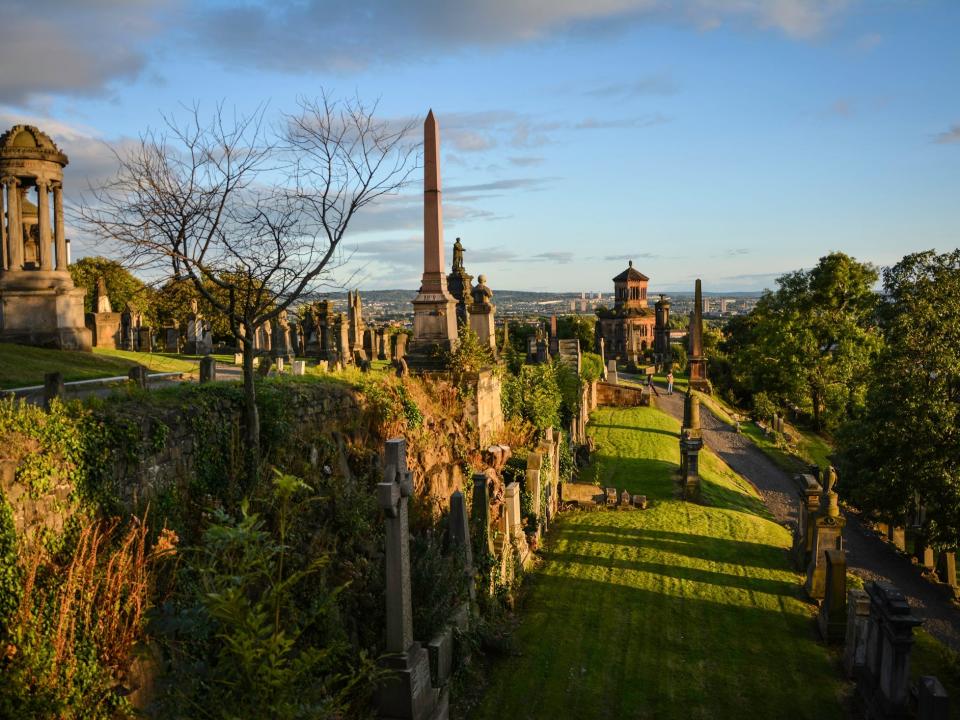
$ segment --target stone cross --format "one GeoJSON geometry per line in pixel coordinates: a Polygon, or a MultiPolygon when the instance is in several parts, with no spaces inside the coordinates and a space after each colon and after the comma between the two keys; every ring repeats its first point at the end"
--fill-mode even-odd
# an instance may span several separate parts
{"type": "Polygon", "coordinates": [[[407,468],[405,439],[392,439],[385,442],[384,481],[377,485],[378,502],[386,517],[386,550],[387,652],[404,653],[413,641],[409,543],[408,499],[412,494],[412,475],[407,468]]]}

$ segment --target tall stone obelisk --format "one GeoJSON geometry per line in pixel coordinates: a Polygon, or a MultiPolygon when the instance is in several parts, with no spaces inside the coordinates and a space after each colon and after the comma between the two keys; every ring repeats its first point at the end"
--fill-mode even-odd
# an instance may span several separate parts
{"type": "Polygon", "coordinates": [[[439,140],[439,126],[431,109],[424,123],[424,268],[419,293],[413,301],[414,309],[414,333],[407,357],[408,364],[414,369],[440,369],[442,352],[454,349],[457,343],[456,300],[449,292],[444,267],[444,257],[439,140]]]}
{"type": "Polygon", "coordinates": [[[690,343],[690,350],[688,363],[689,369],[689,386],[694,389],[705,392],[710,392],[711,387],[707,378],[706,361],[703,352],[702,298],[701,281],[698,277],[695,287],[694,307],[689,329],[690,343]]]}

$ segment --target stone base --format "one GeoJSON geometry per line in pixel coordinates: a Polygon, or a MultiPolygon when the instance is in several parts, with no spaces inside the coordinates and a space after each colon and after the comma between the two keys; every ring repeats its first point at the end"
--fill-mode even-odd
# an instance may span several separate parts
{"type": "Polygon", "coordinates": [[[116,349],[120,346],[121,325],[122,313],[108,312],[101,313],[86,313],[85,318],[86,327],[90,330],[92,338],[92,346],[98,348],[116,349]]]}
{"type": "Polygon", "coordinates": [[[699,502],[701,498],[701,483],[699,475],[690,475],[681,478],[683,487],[683,498],[688,501],[699,502]]]}
{"type": "Polygon", "coordinates": [[[442,697],[438,690],[432,687],[429,658],[427,650],[415,641],[403,655],[387,655],[383,661],[383,665],[391,674],[380,687],[378,693],[379,717],[385,720],[445,720],[448,716],[448,707],[449,696],[442,697]]]}
{"type": "MultiPolygon", "coordinates": [[[[84,325],[84,290],[53,283],[54,287],[31,289],[13,287],[8,277],[0,285],[0,342],[5,342],[60,349],[90,351],[92,346],[91,332],[84,325]]],[[[60,273],[52,272],[47,274],[57,277],[60,273]]],[[[32,273],[15,273],[19,275],[32,275],[32,273]]]]}

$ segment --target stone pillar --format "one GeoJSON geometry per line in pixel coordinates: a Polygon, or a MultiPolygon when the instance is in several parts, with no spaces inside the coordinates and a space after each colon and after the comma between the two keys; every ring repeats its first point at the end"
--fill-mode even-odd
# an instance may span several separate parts
{"type": "Polygon", "coordinates": [[[470,599],[475,601],[475,581],[473,567],[473,557],[468,518],[466,508],[465,499],[462,492],[458,490],[453,493],[450,500],[449,524],[451,545],[458,548],[463,552],[464,572],[467,578],[470,599]]]}
{"type": "Polygon", "coordinates": [[[52,250],[52,239],[50,217],[49,186],[47,181],[43,179],[38,179],[36,184],[37,192],[38,222],[39,248],[41,269],[45,271],[53,270],[53,265],[51,256],[52,250]]]}
{"type": "Polygon", "coordinates": [[[386,442],[383,481],[377,485],[378,503],[385,514],[386,538],[385,552],[386,576],[386,666],[391,672],[380,688],[379,697],[380,716],[386,718],[405,718],[416,720],[432,718],[440,695],[431,687],[430,666],[427,651],[413,639],[408,512],[408,501],[413,492],[412,475],[407,468],[405,439],[391,439],[386,442]]]}
{"type": "Polygon", "coordinates": [[[8,230],[9,256],[9,270],[23,270],[23,243],[22,222],[19,187],[20,183],[17,178],[9,177],[4,180],[7,198],[8,230]]]}
{"type": "Polygon", "coordinates": [[[54,399],[63,400],[65,396],[65,385],[62,373],[58,372],[44,374],[44,407],[48,409],[54,399]]]}
{"type": "Polygon", "coordinates": [[[869,717],[882,718],[907,717],[909,710],[909,669],[910,653],[913,643],[913,629],[923,622],[913,614],[906,598],[891,584],[884,581],[874,581],[866,584],[865,589],[870,601],[870,627],[868,639],[866,664],[858,679],[858,693],[869,717]]]}
{"type": "MultiPolygon", "coordinates": [[[[7,270],[9,266],[9,258],[7,236],[6,201],[5,193],[0,190],[0,271],[7,270]]],[[[5,188],[5,181],[1,183],[5,188]]]]}
{"type": "Polygon", "coordinates": [[[809,567],[813,536],[812,530],[820,504],[820,498],[823,490],[820,484],[812,474],[799,475],[802,488],[799,492],[798,524],[793,547],[794,560],[798,569],[804,571],[809,567]]]}
{"type": "Polygon", "coordinates": [[[65,235],[65,226],[62,193],[62,185],[56,182],[53,186],[54,218],[54,232],[56,251],[56,269],[59,271],[67,271],[68,267],[67,249],[65,235]]]}

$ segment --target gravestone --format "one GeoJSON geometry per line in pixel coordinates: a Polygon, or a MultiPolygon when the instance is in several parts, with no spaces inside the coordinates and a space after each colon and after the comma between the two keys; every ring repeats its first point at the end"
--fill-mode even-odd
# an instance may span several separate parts
{"type": "Polygon", "coordinates": [[[504,509],[507,527],[509,531],[510,537],[519,537],[522,533],[522,522],[520,510],[520,488],[519,484],[515,482],[511,482],[505,487],[504,494],[504,509]]]}
{"type": "Polygon", "coordinates": [[[294,376],[301,376],[305,375],[305,371],[306,363],[304,360],[294,360],[292,364],[292,372],[294,376]]]}
{"type": "Polygon", "coordinates": [[[180,352],[180,334],[178,328],[170,326],[163,327],[164,352],[176,354],[180,352]]]}
{"type": "Polygon", "coordinates": [[[234,365],[238,366],[242,366],[243,362],[243,354],[241,353],[235,353],[234,356],[234,365]]]}
{"type": "Polygon", "coordinates": [[[840,513],[837,494],[833,489],[834,473],[828,473],[824,486],[824,494],[821,498],[820,507],[812,528],[813,538],[811,545],[811,559],[808,567],[805,588],[809,597],[815,600],[822,600],[825,594],[826,584],[826,560],[825,552],[830,549],[841,549],[842,537],[841,533],[846,521],[840,513]]]}
{"type": "Polygon", "coordinates": [[[49,410],[51,404],[54,399],[63,401],[65,397],[65,385],[62,373],[57,372],[46,373],[44,377],[44,407],[49,410]]]}
{"type": "Polygon", "coordinates": [[[616,488],[610,487],[604,489],[605,495],[606,505],[612,507],[616,505],[618,498],[618,494],[616,488]]]}
{"type": "Polygon", "coordinates": [[[891,526],[889,533],[889,541],[893,544],[895,548],[904,553],[906,549],[905,529],[901,526],[891,526]]]}
{"type": "Polygon", "coordinates": [[[795,481],[800,484],[799,497],[798,522],[797,527],[793,540],[793,554],[794,562],[797,568],[804,571],[809,567],[813,536],[812,528],[814,524],[819,507],[822,487],[813,474],[803,474],[795,477],[795,481]]]}
{"type": "Polygon", "coordinates": [[[940,560],[938,568],[938,573],[940,581],[955,589],[957,588],[957,580],[955,552],[951,551],[946,551],[940,554],[940,560]]]}
{"type": "Polygon", "coordinates": [[[201,384],[216,381],[216,360],[210,356],[206,356],[200,360],[200,376],[199,380],[201,384]]]}
{"type": "Polygon", "coordinates": [[[624,489],[620,495],[620,508],[631,508],[631,495],[628,490],[624,489]]]}
{"type": "Polygon", "coordinates": [[[475,600],[475,581],[473,567],[473,555],[465,499],[462,492],[458,490],[452,494],[450,502],[449,524],[450,530],[450,542],[453,547],[459,548],[463,552],[464,570],[467,579],[469,594],[471,601],[475,600]]]}
{"type": "Polygon", "coordinates": [[[400,332],[395,335],[393,341],[393,360],[398,361],[405,358],[406,354],[407,345],[409,337],[406,333],[400,332]]]}
{"type": "Polygon", "coordinates": [[[382,361],[391,359],[389,356],[390,353],[389,348],[390,338],[385,327],[377,330],[377,340],[378,350],[377,359],[382,361]]]}
{"type": "Polygon", "coordinates": [[[275,361],[276,371],[283,374],[285,365],[285,360],[282,356],[280,357],[276,357],[275,361]]]}
{"type": "Polygon", "coordinates": [[[411,720],[426,720],[437,716],[439,693],[432,687],[428,651],[413,639],[408,512],[409,499],[413,492],[413,480],[406,461],[406,442],[402,439],[390,439],[385,444],[383,480],[377,487],[378,504],[385,514],[386,537],[385,552],[386,578],[386,642],[384,664],[391,672],[379,688],[379,704],[380,716],[386,718],[407,718],[411,720]]]}
{"type": "Polygon", "coordinates": [[[821,638],[827,642],[841,642],[845,637],[847,592],[846,587],[846,559],[844,551],[835,549],[825,550],[826,576],[825,595],[819,611],[818,622],[821,638]]]}
{"type": "Polygon", "coordinates": [[[606,382],[610,384],[617,385],[618,383],[618,377],[616,361],[615,359],[609,359],[607,367],[607,375],[606,382]]]}
{"type": "Polygon", "coordinates": [[[843,658],[843,666],[846,677],[853,679],[866,662],[867,640],[869,625],[870,601],[865,591],[858,589],[849,589],[847,595],[847,615],[845,631],[845,646],[843,658]]]}
{"type": "Polygon", "coordinates": [[[904,595],[891,584],[884,581],[874,581],[866,584],[865,589],[870,601],[869,628],[867,638],[866,663],[859,673],[857,687],[859,697],[868,717],[884,720],[906,717],[909,711],[910,654],[914,640],[912,630],[923,622],[914,615],[904,595]]]}
{"type": "Polygon", "coordinates": [[[940,681],[935,676],[921,676],[918,683],[918,711],[917,716],[918,720],[949,720],[949,696],[940,681]]]}

